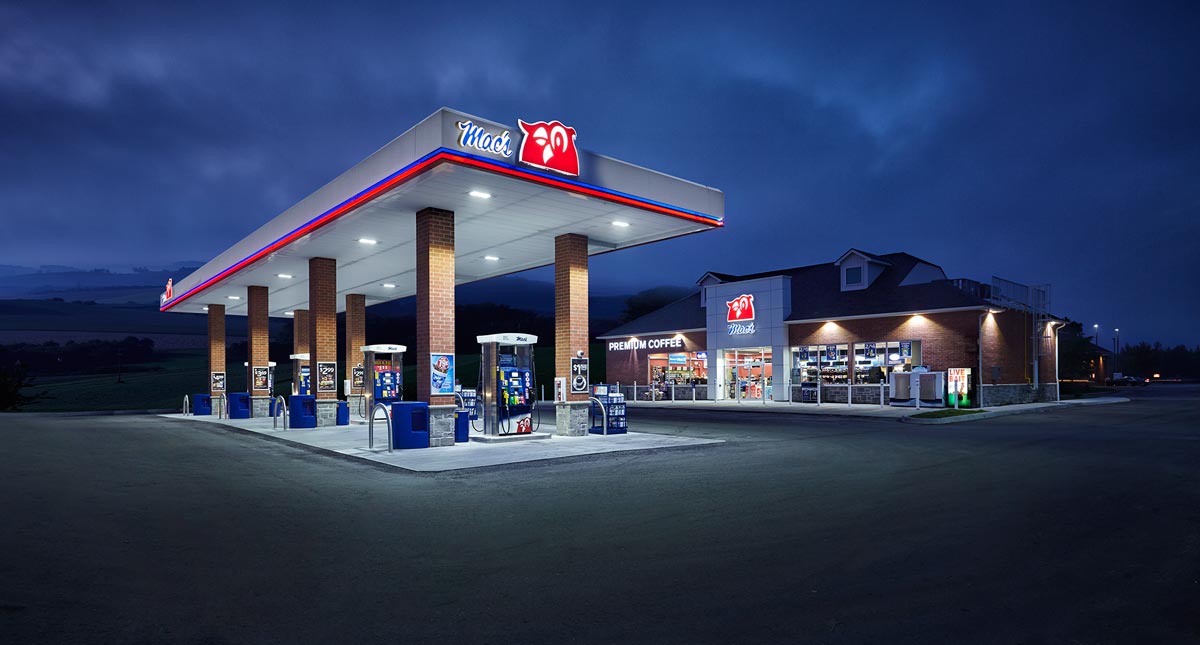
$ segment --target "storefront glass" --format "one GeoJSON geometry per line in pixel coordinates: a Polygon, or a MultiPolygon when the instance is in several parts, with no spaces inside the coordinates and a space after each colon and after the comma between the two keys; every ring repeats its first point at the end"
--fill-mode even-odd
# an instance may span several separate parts
{"type": "Polygon", "coordinates": [[[768,348],[748,348],[744,349],[724,350],[723,368],[725,372],[723,398],[734,400],[762,400],[764,396],[768,398],[772,397],[772,350],[768,348]]]}
{"type": "MultiPolygon", "coordinates": [[[[863,341],[854,343],[854,357],[853,384],[876,384],[881,380],[887,381],[889,373],[896,370],[909,371],[913,365],[921,364],[921,340],[904,341],[863,341]]],[[[792,380],[793,384],[814,383],[820,378],[822,385],[846,385],[848,381],[850,344],[829,344],[792,347],[792,380]]]]}
{"type": "Polygon", "coordinates": [[[707,358],[707,352],[680,352],[674,353],[652,354],[648,356],[649,370],[649,382],[660,386],[683,385],[700,385],[707,384],[708,377],[707,358]]]}

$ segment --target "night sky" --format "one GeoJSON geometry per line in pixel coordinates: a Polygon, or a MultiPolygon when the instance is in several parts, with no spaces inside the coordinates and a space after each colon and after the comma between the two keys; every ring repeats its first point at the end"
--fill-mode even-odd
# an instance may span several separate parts
{"type": "Polygon", "coordinates": [[[0,264],[85,266],[208,259],[444,105],[508,124],[518,119],[561,119],[577,129],[579,146],[718,188],[726,194],[727,229],[594,258],[592,285],[599,290],[693,283],[705,270],[739,273],[832,261],[851,246],[878,253],[906,251],[942,265],[950,276],[1053,284],[1054,312],[1106,329],[1122,327],[1122,340],[1196,344],[1200,310],[1196,246],[1200,233],[1200,77],[1200,4],[1025,3],[933,6],[717,3],[586,3],[412,3],[393,1],[379,4],[307,3],[35,3],[0,4],[0,264]]]}

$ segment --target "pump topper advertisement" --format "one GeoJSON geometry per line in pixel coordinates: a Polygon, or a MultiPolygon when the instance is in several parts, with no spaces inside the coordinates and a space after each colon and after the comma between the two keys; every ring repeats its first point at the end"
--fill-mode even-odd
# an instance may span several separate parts
{"type": "Polygon", "coordinates": [[[226,388],[226,376],[225,372],[211,372],[210,391],[213,392],[224,392],[226,388]]]}
{"type": "Polygon", "coordinates": [[[361,364],[352,368],[352,388],[361,389],[365,387],[365,372],[364,368],[361,364]]]}
{"type": "Polygon", "coordinates": [[[431,395],[454,395],[454,354],[444,354],[432,353],[430,357],[431,365],[430,377],[431,395]]]}
{"type": "Polygon", "coordinates": [[[336,379],[336,362],[317,362],[317,374],[318,378],[317,387],[318,392],[337,392],[336,379]]]}
{"type": "Polygon", "coordinates": [[[573,394],[585,394],[588,392],[589,380],[589,358],[571,358],[571,373],[570,392],[573,394]]]}
{"type": "Polygon", "coordinates": [[[575,145],[576,131],[557,120],[549,122],[526,122],[518,119],[519,125],[524,134],[519,151],[518,157],[521,162],[536,167],[554,171],[573,176],[579,176],[579,156],[575,145]]]}

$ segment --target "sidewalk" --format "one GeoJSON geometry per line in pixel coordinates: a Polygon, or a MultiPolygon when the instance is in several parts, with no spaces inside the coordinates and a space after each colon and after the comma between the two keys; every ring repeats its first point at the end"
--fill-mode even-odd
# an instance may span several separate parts
{"type": "MultiPolygon", "coordinates": [[[[628,401],[627,406],[632,409],[658,409],[738,412],[869,418],[892,418],[898,420],[921,413],[944,409],[940,407],[907,407],[836,403],[823,403],[819,405],[811,403],[760,402],[698,401],[628,401]]],[[[951,418],[952,422],[1004,416],[1079,405],[1093,405],[1126,402],[1130,399],[1122,397],[1098,397],[1096,398],[1038,403],[1016,404],[985,409],[984,413],[951,418]]]]}
{"type": "MultiPolygon", "coordinates": [[[[725,443],[719,440],[631,432],[621,435],[590,435],[579,437],[553,436],[546,439],[496,443],[470,442],[453,446],[386,452],[387,423],[381,419],[375,423],[375,450],[368,450],[368,428],[366,422],[353,422],[348,426],[323,427],[314,429],[283,429],[281,417],[279,429],[272,429],[272,418],[236,420],[218,418],[214,416],[186,416],[177,413],[160,415],[165,418],[209,423],[308,449],[416,472],[431,473],[618,452],[687,448],[725,443]]],[[[553,426],[541,425],[540,433],[554,433],[553,426]]]]}

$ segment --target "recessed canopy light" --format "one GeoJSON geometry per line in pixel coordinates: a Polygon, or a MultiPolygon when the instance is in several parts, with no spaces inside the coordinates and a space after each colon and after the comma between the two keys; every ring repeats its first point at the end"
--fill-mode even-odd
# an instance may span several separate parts
{"type": "Polygon", "coordinates": [[[612,221],[612,225],[617,227],[626,228],[630,226],[629,222],[619,220],[612,221]]]}
{"type": "Polygon", "coordinates": [[[488,261],[493,261],[491,262],[499,261],[500,258],[497,256],[491,255],[487,255],[482,258],[488,261]]]}
{"type": "Polygon", "coordinates": [[[294,316],[294,311],[287,311],[286,313],[285,311],[285,316],[294,316]]]}
{"type": "Polygon", "coordinates": [[[390,289],[396,288],[396,285],[392,283],[382,283],[381,286],[385,288],[390,289]]]}
{"type": "Polygon", "coordinates": [[[278,276],[276,277],[283,279],[291,279],[294,277],[290,274],[281,273],[276,275],[278,276]]]}
{"type": "Polygon", "coordinates": [[[373,245],[377,244],[377,240],[369,238],[359,238],[358,241],[359,243],[369,245],[373,245]]]}
{"type": "Polygon", "coordinates": [[[242,298],[239,296],[231,295],[226,297],[228,298],[226,299],[235,300],[239,300],[242,298]]]}
{"type": "Polygon", "coordinates": [[[204,306],[203,309],[203,311],[207,311],[210,309],[206,306],[204,306]]]}
{"type": "Polygon", "coordinates": [[[471,196],[482,199],[489,199],[493,196],[491,194],[483,191],[476,190],[472,190],[467,193],[471,196]]]}

